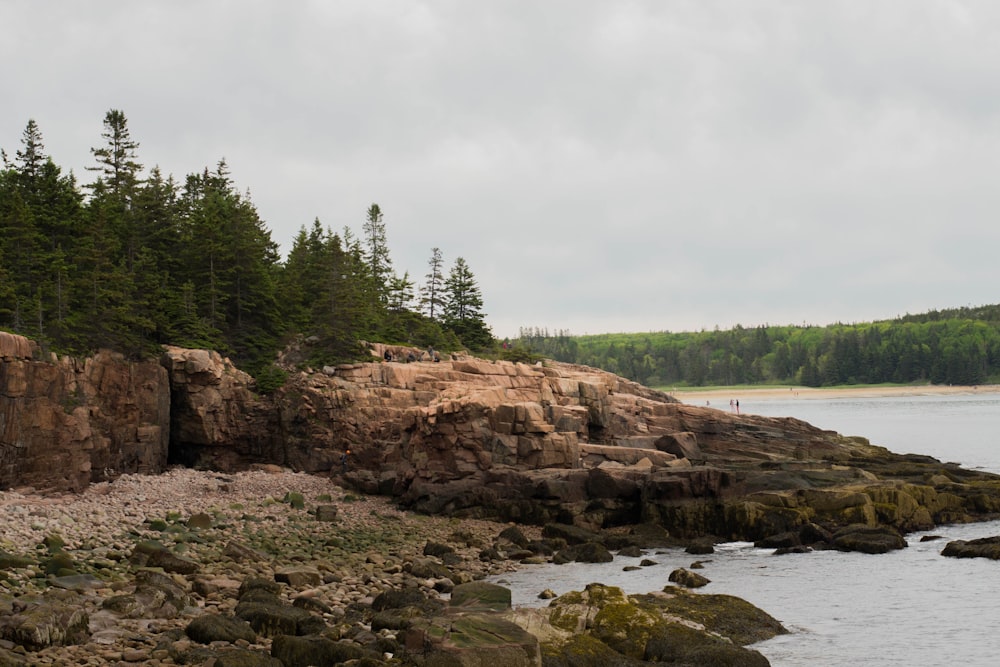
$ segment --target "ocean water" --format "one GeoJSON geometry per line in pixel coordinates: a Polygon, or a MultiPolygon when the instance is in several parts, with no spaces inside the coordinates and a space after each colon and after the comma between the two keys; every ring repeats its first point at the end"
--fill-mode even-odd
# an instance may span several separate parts
{"type": "MultiPolygon", "coordinates": [[[[560,594],[597,582],[621,587],[630,594],[664,589],[670,572],[700,559],[705,567],[698,571],[712,581],[699,592],[731,594],[748,600],[780,620],[791,633],[754,645],[775,666],[1000,665],[1000,562],[983,559],[956,559],[939,556],[947,541],[1000,535],[1000,521],[975,524],[939,527],[933,531],[908,535],[908,548],[887,554],[873,555],[827,551],[779,556],[746,542],[718,545],[712,556],[694,557],[679,549],[649,551],[645,556],[658,564],[627,573],[623,568],[642,559],[618,556],[609,564],[535,565],[493,579],[511,587],[515,606],[543,606],[537,594],[548,588],[560,594]],[[920,541],[927,534],[941,539],[920,541]]],[[[773,416],[792,416],[847,435],[861,435],[894,451],[926,454],[969,467],[1000,473],[1000,393],[896,398],[741,400],[741,412],[773,416]]]]}

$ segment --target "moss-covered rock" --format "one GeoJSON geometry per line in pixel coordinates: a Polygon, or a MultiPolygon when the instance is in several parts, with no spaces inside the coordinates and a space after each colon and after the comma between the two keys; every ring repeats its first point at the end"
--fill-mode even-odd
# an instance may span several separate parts
{"type": "Polygon", "coordinates": [[[543,664],[557,666],[668,664],[689,665],[768,665],[765,657],[743,646],[771,638],[786,631],[777,620],[744,600],[724,595],[702,595],[669,586],[663,592],[628,596],[616,587],[592,584],[583,591],[570,592],[553,600],[548,608],[512,617],[543,638],[543,664]],[[547,614],[549,623],[559,631],[548,632],[538,626],[539,614],[547,614]]]}

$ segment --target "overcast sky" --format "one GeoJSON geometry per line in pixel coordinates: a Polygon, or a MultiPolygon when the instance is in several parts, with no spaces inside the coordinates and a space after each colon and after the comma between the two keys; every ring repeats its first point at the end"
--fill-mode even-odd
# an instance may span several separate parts
{"type": "Polygon", "coordinates": [[[107,110],[123,110],[142,163],[182,179],[225,158],[238,189],[247,191],[284,254],[298,230],[318,218],[326,228],[359,232],[369,205],[382,206],[394,269],[422,283],[433,246],[441,248],[446,266],[463,256],[482,289],[488,322],[497,336],[516,336],[521,326],[585,333],[701,330],[718,327],[870,321],[937,308],[1000,303],[1000,4],[991,0],[805,1],[478,1],[156,1],[1,0],[0,9],[0,145],[13,157],[29,118],[38,122],[48,155],[86,183],[107,110]]]}

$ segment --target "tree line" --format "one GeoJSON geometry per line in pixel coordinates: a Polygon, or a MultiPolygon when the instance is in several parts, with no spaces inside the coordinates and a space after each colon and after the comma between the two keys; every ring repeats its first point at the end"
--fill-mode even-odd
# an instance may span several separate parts
{"type": "Polygon", "coordinates": [[[567,332],[522,328],[515,344],[536,355],[600,368],[653,387],[755,384],[790,384],[815,387],[836,385],[927,382],[935,384],[973,385],[1000,382],[1000,304],[973,308],[958,308],[869,323],[816,326],[765,326],[684,333],[658,333],[573,336],[567,332]]]}
{"type": "Polygon", "coordinates": [[[383,211],[373,203],[364,214],[360,236],[346,226],[338,234],[316,220],[301,227],[285,260],[249,196],[236,187],[225,161],[186,176],[182,183],[155,167],[145,172],[123,111],[110,109],[104,117],[100,144],[92,150],[91,178],[81,187],[73,173],[66,174],[45,151],[41,129],[30,119],[13,158],[3,151],[0,173],[0,328],[32,338],[51,351],[82,355],[107,347],[137,358],[156,353],[162,344],[217,349],[254,374],[268,374],[277,351],[297,334],[313,340],[311,363],[332,363],[365,357],[357,341],[372,340],[449,350],[486,348],[494,342],[484,318],[482,293],[468,264],[459,256],[448,271],[440,248],[431,248],[427,274],[418,286],[406,271],[400,276],[392,266],[383,211]]]}

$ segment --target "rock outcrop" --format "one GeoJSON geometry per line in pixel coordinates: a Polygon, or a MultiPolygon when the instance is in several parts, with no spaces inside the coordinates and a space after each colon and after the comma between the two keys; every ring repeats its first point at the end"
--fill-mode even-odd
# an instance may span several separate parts
{"type": "MultiPolygon", "coordinates": [[[[167,347],[159,364],[132,362],[107,352],[85,361],[41,359],[37,347],[20,337],[0,333],[0,485],[72,489],[125,472],[160,472],[170,462],[222,471],[244,470],[260,464],[275,464],[298,471],[335,476],[360,491],[395,496],[404,506],[424,512],[537,524],[564,523],[594,530],[647,523],[665,527],[674,538],[760,539],[799,534],[807,544],[817,530],[831,535],[842,527],[889,527],[902,532],[1000,515],[1000,478],[922,456],[894,454],[859,437],[846,437],[791,418],[769,418],[683,404],[662,393],[596,369],[553,362],[532,365],[454,356],[439,361],[383,362],[384,346],[371,346],[375,361],[309,371],[289,367],[286,385],[265,397],[256,393],[253,379],[215,352],[167,347]]],[[[388,348],[393,359],[408,358],[406,348],[388,348]]]]}
{"type": "Polygon", "coordinates": [[[45,360],[38,346],[23,337],[0,331],[0,488],[30,486],[42,489],[79,490],[90,484],[131,472],[154,473],[164,470],[168,456],[170,396],[166,371],[155,361],[134,362],[107,351],[85,360],[51,357],[45,360]]]}

